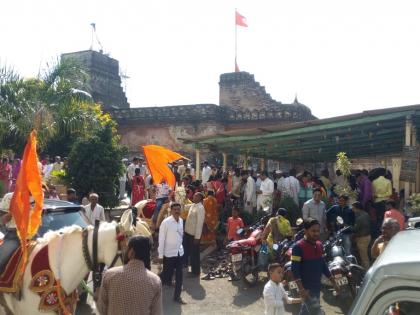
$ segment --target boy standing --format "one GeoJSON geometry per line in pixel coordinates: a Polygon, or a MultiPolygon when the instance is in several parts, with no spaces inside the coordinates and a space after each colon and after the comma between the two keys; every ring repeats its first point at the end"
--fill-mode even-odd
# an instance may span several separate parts
{"type": "Polygon", "coordinates": [[[283,278],[283,270],[282,266],[278,263],[269,264],[268,271],[269,280],[265,286],[263,292],[265,308],[265,315],[281,315],[286,314],[284,304],[296,304],[301,302],[301,298],[290,298],[285,291],[281,282],[283,278]]]}

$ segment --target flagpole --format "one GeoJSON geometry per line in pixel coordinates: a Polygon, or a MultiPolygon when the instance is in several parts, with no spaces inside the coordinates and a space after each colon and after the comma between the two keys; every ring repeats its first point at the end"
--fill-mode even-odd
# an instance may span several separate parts
{"type": "Polygon", "coordinates": [[[235,7],[235,70],[236,72],[237,58],[237,30],[236,15],[236,11],[237,11],[235,7]]]}

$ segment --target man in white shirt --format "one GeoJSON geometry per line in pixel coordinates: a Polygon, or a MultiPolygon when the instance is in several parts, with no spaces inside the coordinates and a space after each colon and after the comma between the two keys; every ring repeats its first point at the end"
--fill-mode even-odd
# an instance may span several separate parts
{"type": "Polygon", "coordinates": [[[152,229],[154,230],[155,228],[158,216],[163,204],[167,203],[169,195],[172,190],[169,186],[164,179],[160,183],[156,185],[156,205],[152,218],[152,229]]]}
{"type": "Polygon", "coordinates": [[[119,199],[121,200],[125,198],[126,189],[127,175],[127,171],[126,162],[128,162],[128,159],[124,158],[121,160],[123,170],[122,173],[119,178],[119,199]]]}
{"type": "Polygon", "coordinates": [[[94,225],[96,220],[102,221],[106,221],[104,212],[104,208],[100,205],[98,203],[98,196],[96,193],[92,193],[89,195],[89,199],[90,203],[88,205],[84,206],[86,216],[92,225],[94,225]]]}
{"type": "Polygon", "coordinates": [[[56,156],[55,159],[55,163],[53,165],[53,169],[51,170],[56,171],[61,171],[63,167],[63,161],[62,163],[61,158],[60,156],[56,156]]]}
{"type": "Polygon", "coordinates": [[[140,168],[140,159],[138,157],[134,157],[131,164],[127,167],[127,178],[130,184],[132,180],[135,174],[135,170],[136,168],[140,168]]]}
{"type": "Polygon", "coordinates": [[[300,185],[299,181],[296,177],[296,170],[292,168],[289,172],[289,176],[287,176],[281,184],[281,189],[284,196],[286,196],[290,197],[294,200],[297,205],[299,205],[299,200],[298,198],[300,189],[300,185]]]}
{"type": "Polygon", "coordinates": [[[320,236],[321,240],[325,240],[328,234],[327,225],[326,208],[325,204],[322,200],[322,194],[321,189],[317,188],[313,190],[313,198],[305,202],[302,209],[302,218],[305,220],[309,218],[315,219],[319,222],[320,226],[321,235],[320,236]]]}
{"type": "Polygon", "coordinates": [[[54,164],[52,160],[48,160],[44,166],[43,165],[42,171],[43,177],[46,182],[48,181],[51,175],[51,173],[53,170],[53,168],[54,164]]]}
{"type": "Polygon", "coordinates": [[[256,205],[256,184],[253,178],[250,176],[249,172],[245,170],[246,171],[242,171],[242,179],[247,182],[246,183],[244,189],[244,210],[249,213],[252,214],[253,210],[256,205]]]}
{"type": "Polygon", "coordinates": [[[186,170],[188,167],[188,161],[183,159],[182,164],[180,164],[177,168],[177,172],[179,173],[181,180],[186,174],[185,175],[186,171],[186,170]]]}
{"type": "Polygon", "coordinates": [[[261,184],[259,189],[257,191],[257,211],[263,210],[268,212],[269,213],[271,212],[272,208],[272,200],[274,189],[274,185],[273,181],[269,178],[268,177],[268,172],[263,170],[260,176],[261,180],[261,184]]]}
{"type": "Polygon", "coordinates": [[[239,168],[235,168],[234,173],[232,177],[232,185],[231,198],[236,200],[240,198],[241,194],[242,186],[242,179],[239,168]]]}
{"type": "Polygon", "coordinates": [[[200,274],[200,242],[205,216],[205,211],[204,207],[202,203],[204,198],[203,193],[198,192],[193,195],[193,204],[190,208],[186,221],[185,226],[184,240],[183,241],[185,251],[184,256],[184,265],[188,265],[189,259],[191,263],[191,275],[197,278],[200,274]]]}
{"type": "Polygon", "coordinates": [[[163,268],[161,276],[163,286],[164,285],[171,285],[174,271],[175,271],[175,284],[174,301],[181,304],[186,304],[181,298],[181,294],[183,274],[182,272],[183,266],[182,258],[184,251],[182,243],[183,241],[183,221],[180,217],[181,211],[181,205],[178,203],[172,203],[170,207],[171,209],[171,216],[163,220],[160,226],[159,233],[159,237],[158,256],[159,262],[163,262],[163,268]]]}
{"type": "Polygon", "coordinates": [[[203,162],[202,177],[202,183],[203,185],[207,183],[210,177],[211,173],[211,167],[210,167],[208,162],[206,161],[203,162]]]}
{"type": "Polygon", "coordinates": [[[140,174],[143,178],[144,180],[149,172],[146,165],[145,166],[144,160],[141,156],[139,159],[139,163],[137,168],[140,168],[140,174]]]}

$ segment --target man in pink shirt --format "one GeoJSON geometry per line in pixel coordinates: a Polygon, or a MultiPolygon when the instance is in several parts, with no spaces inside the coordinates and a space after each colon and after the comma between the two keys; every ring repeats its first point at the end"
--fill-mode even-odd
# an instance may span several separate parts
{"type": "Polygon", "coordinates": [[[384,215],[384,219],[391,218],[397,220],[400,226],[400,230],[404,230],[405,226],[405,218],[403,214],[398,210],[397,210],[395,201],[393,200],[387,200],[385,204],[386,210],[385,214],[384,215]]]}

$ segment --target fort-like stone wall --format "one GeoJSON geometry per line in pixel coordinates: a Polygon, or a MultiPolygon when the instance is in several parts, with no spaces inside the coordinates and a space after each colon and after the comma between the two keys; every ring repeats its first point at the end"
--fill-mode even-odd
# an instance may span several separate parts
{"type": "Polygon", "coordinates": [[[199,136],[211,136],[226,130],[234,130],[267,126],[315,119],[309,108],[295,100],[292,104],[283,104],[272,99],[271,97],[259,83],[255,81],[254,76],[246,72],[222,74],[220,78],[220,105],[210,104],[203,104],[157,107],[144,107],[112,110],[111,114],[117,120],[122,143],[128,146],[132,154],[139,152],[140,146],[150,144],[158,144],[181,152],[191,156],[193,149],[190,145],[184,144],[181,139],[186,139],[199,136]]]}
{"type": "Polygon", "coordinates": [[[105,54],[91,50],[62,54],[62,60],[71,59],[83,66],[89,76],[89,84],[88,91],[95,101],[102,104],[104,110],[108,111],[119,124],[118,130],[121,136],[121,142],[128,146],[131,155],[139,154],[141,145],[156,144],[164,146],[191,156],[193,149],[190,145],[185,145],[181,139],[187,139],[192,137],[216,135],[223,131],[262,127],[274,125],[315,119],[309,108],[295,100],[292,104],[284,104],[275,100],[266,92],[265,87],[255,80],[254,75],[244,72],[225,73],[220,76],[220,82],[219,105],[213,104],[201,104],[159,107],[143,107],[131,108],[121,86],[121,79],[119,73],[119,62],[105,54]]]}

